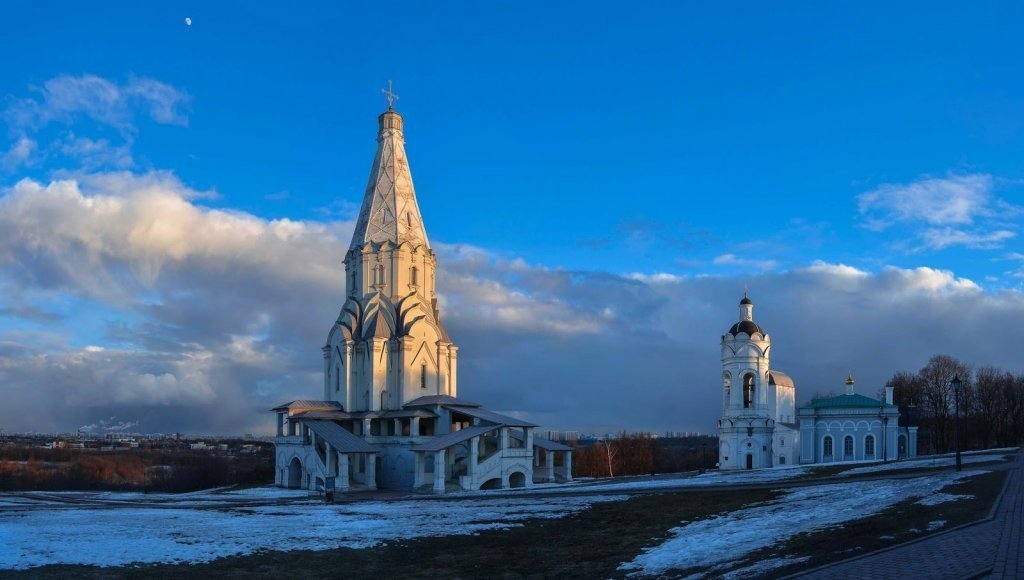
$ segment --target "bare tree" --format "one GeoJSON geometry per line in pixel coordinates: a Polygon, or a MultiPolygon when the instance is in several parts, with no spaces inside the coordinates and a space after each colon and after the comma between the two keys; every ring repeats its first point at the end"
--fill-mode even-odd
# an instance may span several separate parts
{"type": "Polygon", "coordinates": [[[598,443],[602,448],[607,460],[608,472],[609,477],[614,477],[614,466],[615,460],[618,454],[618,450],[616,446],[612,445],[612,441],[605,440],[598,443]]]}
{"type": "Polygon", "coordinates": [[[954,397],[952,386],[953,378],[959,376],[964,385],[963,390],[970,390],[970,368],[956,359],[947,355],[936,355],[931,357],[926,365],[919,373],[919,377],[922,382],[925,410],[934,421],[936,443],[941,444],[941,450],[947,451],[951,448],[952,432],[952,416],[957,402],[954,397]]]}

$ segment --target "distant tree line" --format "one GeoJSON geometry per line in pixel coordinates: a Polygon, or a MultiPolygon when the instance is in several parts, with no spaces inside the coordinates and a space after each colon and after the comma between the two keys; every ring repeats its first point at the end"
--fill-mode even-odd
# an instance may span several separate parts
{"type": "Polygon", "coordinates": [[[919,422],[919,450],[926,453],[929,448],[939,453],[954,451],[954,434],[957,400],[953,387],[954,378],[959,377],[961,384],[959,399],[961,449],[975,449],[1018,445],[1024,438],[1024,374],[1014,374],[989,365],[975,369],[951,356],[935,354],[918,373],[899,372],[892,377],[891,382],[894,387],[894,402],[919,422]]]}
{"type": "Polygon", "coordinates": [[[19,446],[0,447],[0,491],[24,491],[35,490],[58,491],[98,490],[183,492],[237,484],[262,484],[272,482],[274,477],[272,453],[229,456],[185,450],[134,450],[103,454],[78,450],[47,449],[19,446]]]}
{"type": "Polygon", "coordinates": [[[628,434],[624,432],[613,438],[581,443],[573,452],[573,476],[602,477],[636,475],[648,475],[656,473],[671,473],[713,467],[718,455],[718,437],[657,438],[649,434],[640,433],[628,434]]]}

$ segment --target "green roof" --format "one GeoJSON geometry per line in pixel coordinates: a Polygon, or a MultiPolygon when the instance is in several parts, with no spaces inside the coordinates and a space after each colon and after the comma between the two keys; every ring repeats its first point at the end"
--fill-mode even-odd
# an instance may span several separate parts
{"type": "MultiPolygon", "coordinates": [[[[883,405],[882,401],[859,394],[846,394],[838,396],[812,400],[808,406],[815,408],[856,408],[871,407],[876,408],[883,405]]],[[[893,407],[894,405],[888,404],[884,405],[888,407],[893,407]]]]}

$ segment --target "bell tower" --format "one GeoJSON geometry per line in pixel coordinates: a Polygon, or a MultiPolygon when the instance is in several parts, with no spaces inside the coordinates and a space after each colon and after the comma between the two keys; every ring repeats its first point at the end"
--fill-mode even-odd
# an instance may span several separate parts
{"type": "Polygon", "coordinates": [[[770,382],[769,363],[771,339],[753,319],[753,302],[745,292],[739,306],[739,319],[721,339],[722,367],[722,415],[719,422],[720,442],[720,469],[748,469],[772,466],[772,438],[775,422],[773,409],[774,397],[770,382]]]}

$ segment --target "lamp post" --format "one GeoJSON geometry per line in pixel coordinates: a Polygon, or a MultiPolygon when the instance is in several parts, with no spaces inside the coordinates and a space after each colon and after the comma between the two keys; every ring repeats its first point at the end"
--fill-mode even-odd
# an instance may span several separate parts
{"type": "MultiPolygon", "coordinates": [[[[887,463],[888,458],[887,439],[887,425],[889,418],[884,411],[886,411],[885,407],[887,400],[887,394],[884,394],[882,398],[882,404],[881,408],[883,429],[882,434],[883,463],[887,463]]],[[[886,385],[886,393],[893,388],[893,384],[890,380],[886,385]]]]}
{"type": "Polygon", "coordinates": [[[959,439],[960,424],[959,403],[959,398],[962,385],[962,382],[958,374],[952,379],[951,384],[954,392],[955,402],[955,428],[954,439],[956,458],[956,471],[960,472],[962,468],[961,457],[961,453],[959,439]]]}

